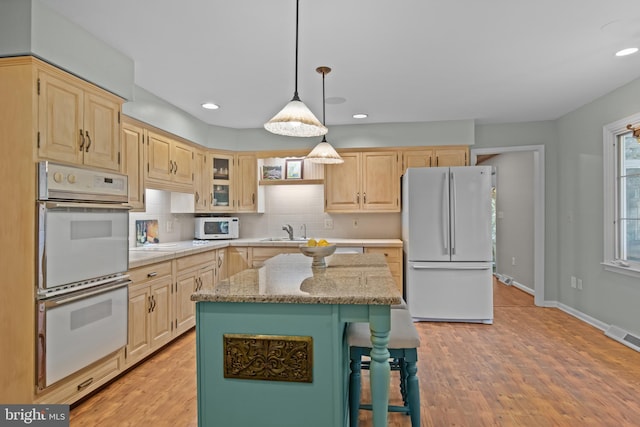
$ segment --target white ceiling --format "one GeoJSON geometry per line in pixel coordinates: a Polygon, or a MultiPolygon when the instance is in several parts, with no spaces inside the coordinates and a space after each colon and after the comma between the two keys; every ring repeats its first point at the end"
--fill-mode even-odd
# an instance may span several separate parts
{"type": "MultiPolygon", "coordinates": [[[[300,0],[299,72],[298,87],[300,97],[322,121],[322,77],[314,69],[325,64],[334,70],[326,77],[326,125],[475,119],[478,123],[501,123],[555,119],[640,76],[640,53],[622,59],[614,56],[615,51],[631,46],[640,47],[640,0],[403,0],[300,0]],[[369,118],[357,121],[351,116],[359,112],[369,113],[369,118]]],[[[259,128],[293,97],[295,61],[295,0],[40,0],[45,4],[135,60],[135,83],[209,124],[234,128],[259,128]],[[209,112],[199,107],[203,101],[220,103],[221,109],[209,112]]]]}

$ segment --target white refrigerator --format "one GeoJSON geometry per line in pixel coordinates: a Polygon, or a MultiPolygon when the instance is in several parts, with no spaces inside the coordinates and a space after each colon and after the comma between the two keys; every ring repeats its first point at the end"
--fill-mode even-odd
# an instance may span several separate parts
{"type": "Polygon", "coordinates": [[[492,168],[488,166],[460,167],[408,168],[402,179],[402,231],[404,258],[406,300],[414,320],[461,322],[493,323],[492,247],[491,230],[491,210],[492,168]]]}

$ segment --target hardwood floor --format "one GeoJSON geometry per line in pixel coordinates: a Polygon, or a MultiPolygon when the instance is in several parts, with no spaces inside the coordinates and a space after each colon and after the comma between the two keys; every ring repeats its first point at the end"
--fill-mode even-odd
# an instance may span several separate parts
{"type": "MultiPolygon", "coordinates": [[[[531,296],[513,287],[494,284],[495,321],[493,325],[424,322],[416,324],[422,340],[418,370],[421,393],[421,425],[438,427],[451,426],[465,427],[498,426],[538,427],[543,426],[640,426],[640,354],[608,338],[600,331],[557,309],[535,307],[531,296]]],[[[132,371],[72,408],[70,422],[72,426],[196,426],[195,333],[191,331],[132,371]]],[[[408,417],[401,414],[389,414],[389,427],[411,426],[408,417]]],[[[369,411],[360,411],[361,426],[371,426],[369,411]]],[[[391,392],[392,401],[398,402],[399,393],[394,377],[391,392]]],[[[363,400],[367,399],[365,378],[363,400]]]]}

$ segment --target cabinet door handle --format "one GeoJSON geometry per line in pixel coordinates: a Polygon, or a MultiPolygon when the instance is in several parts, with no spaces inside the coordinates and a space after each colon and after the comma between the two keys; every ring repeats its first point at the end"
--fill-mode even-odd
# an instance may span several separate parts
{"type": "Polygon", "coordinates": [[[169,172],[172,173],[173,173],[173,161],[171,160],[169,160],[169,172]]]}
{"type": "Polygon", "coordinates": [[[197,190],[195,193],[195,199],[196,203],[198,203],[200,198],[199,193],[197,190]]]}
{"type": "Polygon", "coordinates": [[[85,151],[88,152],[92,142],[88,131],[86,131],[86,137],[88,142],[87,143],[85,151]]]}
{"type": "Polygon", "coordinates": [[[173,162],[174,164],[174,174],[176,174],[178,169],[178,165],[177,162],[173,162]]]}
{"type": "Polygon", "coordinates": [[[148,296],[148,313],[151,313],[152,311],[152,301],[151,296],[148,296]]]}
{"type": "Polygon", "coordinates": [[[255,193],[252,193],[252,204],[255,204],[255,193]]]}
{"type": "Polygon", "coordinates": [[[157,272],[151,272],[147,274],[147,277],[155,277],[157,274],[157,272]]]}
{"type": "Polygon", "coordinates": [[[210,205],[213,205],[213,194],[211,191],[210,196],[210,205]]]}
{"type": "Polygon", "coordinates": [[[367,204],[366,203],[366,193],[363,193],[363,203],[367,204]]]}
{"type": "Polygon", "coordinates": [[[85,140],[84,135],[82,129],[79,130],[80,142],[79,151],[83,151],[84,147],[85,140]]]}
{"type": "Polygon", "coordinates": [[[78,385],[77,386],[77,391],[80,391],[84,389],[90,385],[93,381],[93,377],[90,378],[83,382],[78,385]]]}
{"type": "Polygon", "coordinates": [[[356,203],[358,203],[359,205],[360,201],[360,194],[361,193],[357,192],[356,203]]]}
{"type": "Polygon", "coordinates": [[[220,268],[222,264],[222,259],[220,256],[218,259],[218,268],[220,268]]]}

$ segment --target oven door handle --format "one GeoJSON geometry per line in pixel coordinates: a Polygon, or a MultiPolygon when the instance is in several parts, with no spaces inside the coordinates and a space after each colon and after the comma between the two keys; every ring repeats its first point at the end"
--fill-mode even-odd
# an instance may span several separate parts
{"type": "Polygon", "coordinates": [[[104,209],[110,209],[129,210],[133,207],[127,205],[107,203],[89,203],[67,202],[46,202],[44,206],[48,209],[63,208],[80,208],[85,209],[89,208],[104,209]]]}
{"type": "Polygon", "coordinates": [[[128,279],[120,280],[115,283],[106,284],[96,288],[90,288],[86,290],[80,291],[69,296],[62,296],[52,299],[43,301],[47,307],[53,307],[63,305],[68,303],[114,290],[128,286],[132,281],[128,279]]]}

